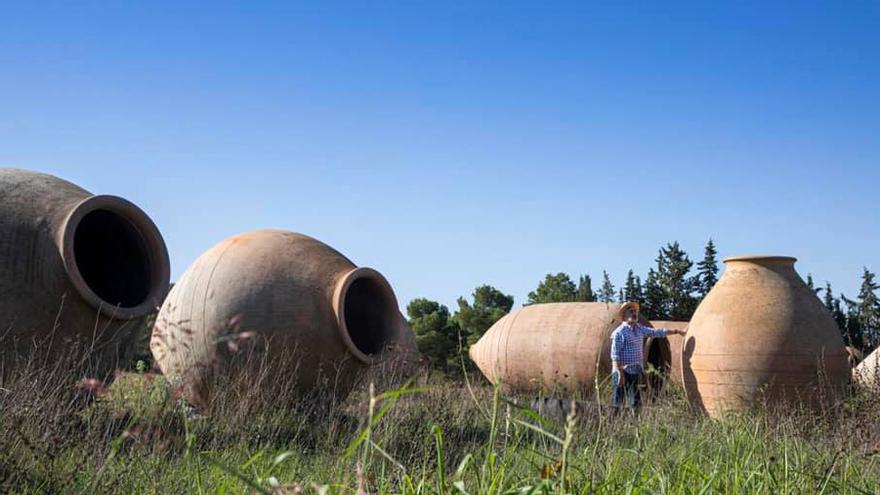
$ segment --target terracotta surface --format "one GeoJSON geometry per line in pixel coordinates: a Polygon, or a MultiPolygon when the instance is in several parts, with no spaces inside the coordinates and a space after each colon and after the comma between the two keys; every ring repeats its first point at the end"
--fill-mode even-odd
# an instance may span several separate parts
{"type": "Polygon", "coordinates": [[[513,311],[494,324],[469,351],[470,356],[485,376],[493,383],[500,382],[506,392],[536,393],[579,392],[588,394],[593,391],[597,377],[600,381],[610,377],[610,334],[621,322],[618,314],[619,304],[591,303],[552,303],[531,305],[513,311]]]}
{"type": "Polygon", "coordinates": [[[2,355],[7,363],[37,346],[40,353],[53,351],[71,352],[65,341],[76,340],[94,346],[91,365],[105,372],[131,351],[130,340],[142,317],[154,311],[167,291],[169,280],[169,261],[164,241],[152,221],[136,205],[116,196],[96,196],[73,184],[53,176],[25,170],[2,168],[0,172],[0,321],[4,331],[10,329],[2,347],[2,355]]]}
{"type": "MultiPolygon", "coordinates": [[[[668,347],[670,354],[666,360],[669,364],[669,368],[667,371],[667,375],[671,381],[680,385],[683,385],[682,370],[682,355],[685,337],[677,334],[675,335],[669,335],[665,338],[668,343],[668,347]]],[[[655,328],[660,328],[674,330],[683,330],[688,328],[690,322],[674,321],[666,321],[658,320],[649,322],[655,328]]],[[[648,338],[648,349],[653,340],[648,338]]]]}
{"type": "Polygon", "coordinates": [[[683,354],[684,384],[692,404],[715,418],[727,411],[741,410],[752,405],[759,396],[771,405],[785,399],[813,403],[820,383],[830,386],[832,391],[846,384],[851,375],[844,344],[833,317],[795,271],[793,257],[731,257],[725,260],[725,272],[719,281],[700,304],[691,320],[683,354]]]}
{"type": "Polygon", "coordinates": [[[180,278],[165,301],[154,327],[150,347],[160,368],[173,382],[183,384],[196,395],[209,393],[210,373],[215,371],[230,372],[228,366],[246,345],[258,345],[264,359],[287,379],[295,374],[296,387],[306,391],[325,383],[344,393],[356,374],[369,365],[394,355],[415,351],[414,338],[400,313],[394,292],[381,274],[369,268],[359,268],[331,247],[305,235],[279,230],[259,230],[241,234],[224,240],[199,257],[180,278]]]}
{"type": "Polygon", "coordinates": [[[853,378],[856,383],[861,386],[876,389],[880,383],[880,354],[879,349],[873,351],[858,364],[853,371],[853,378]]]}

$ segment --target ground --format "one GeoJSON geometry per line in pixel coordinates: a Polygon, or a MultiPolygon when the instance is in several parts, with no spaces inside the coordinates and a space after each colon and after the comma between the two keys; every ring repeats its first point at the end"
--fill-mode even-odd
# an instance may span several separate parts
{"type": "Polygon", "coordinates": [[[12,373],[0,391],[0,492],[19,493],[498,493],[878,493],[880,474],[877,458],[879,401],[863,391],[816,411],[768,411],[764,407],[722,420],[710,420],[692,412],[680,390],[672,386],[646,405],[639,417],[627,414],[611,418],[595,398],[580,416],[554,423],[522,407],[530,397],[506,398],[478,376],[466,381],[433,376],[425,370],[410,381],[374,385],[362,384],[343,400],[328,396],[290,401],[249,388],[232,387],[201,411],[178,399],[161,376],[135,372],[121,374],[107,391],[98,383],[87,384],[64,378],[64,369],[12,373]]]}

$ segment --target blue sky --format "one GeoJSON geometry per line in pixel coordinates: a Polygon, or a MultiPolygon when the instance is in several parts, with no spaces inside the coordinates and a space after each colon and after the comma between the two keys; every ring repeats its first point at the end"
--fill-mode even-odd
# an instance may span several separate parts
{"type": "Polygon", "coordinates": [[[175,279],[198,255],[223,238],[247,230],[272,226],[302,232],[331,244],[357,262],[386,273],[402,303],[422,295],[449,304],[486,282],[514,295],[518,306],[547,272],[589,273],[597,280],[605,268],[619,285],[629,267],[646,273],[660,244],[677,239],[696,259],[711,235],[723,256],[757,253],[798,256],[798,270],[854,296],[862,266],[880,271],[880,4],[874,2],[707,3],[423,2],[379,3],[209,2],[1,3],[0,8],[0,164],[54,173],[96,192],[126,196],[150,213],[167,239],[175,279]]]}

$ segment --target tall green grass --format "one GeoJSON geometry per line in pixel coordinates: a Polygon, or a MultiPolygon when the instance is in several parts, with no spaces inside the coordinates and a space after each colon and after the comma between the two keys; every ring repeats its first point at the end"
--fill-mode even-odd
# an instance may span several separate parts
{"type": "Polygon", "coordinates": [[[340,402],[327,397],[296,400],[268,396],[221,394],[213,405],[197,412],[178,399],[161,377],[147,373],[122,374],[108,391],[80,381],[60,364],[5,371],[0,381],[0,493],[300,493],[341,494],[378,493],[424,494],[675,493],[880,493],[880,467],[878,463],[880,401],[869,394],[855,393],[843,402],[818,411],[757,409],[716,422],[693,414],[679,389],[672,386],[646,404],[640,415],[609,416],[602,406],[606,390],[577,414],[568,413],[561,421],[551,421],[524,407],[529,397],[507,397],[486,384],[471,385],[421,374],[404,384],[374,379],[340,402]]]}

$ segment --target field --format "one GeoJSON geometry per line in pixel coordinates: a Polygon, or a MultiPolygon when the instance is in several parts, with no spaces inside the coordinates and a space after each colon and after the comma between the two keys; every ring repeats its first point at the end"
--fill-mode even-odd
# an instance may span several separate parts
{"type": "Polygon", "coordinates": [[[610,416],[600,404],[590,405],[582,415],[552,422],[520,406],[530,398],[507,399],[477,376],[467,381],[435,377],[424,371],[408,382],[383,380],[371,388],[366,382],[342,401],[328,396],[291,402],[282,379],[229,387],[203,410],[195,410],[176,398],[161,376],[142,371],[123,372],[107,391],[100,383],[83,382],[63,363],[33,363],[21,370],[4,372],[0,388],[0,493],[353,493],[460,493],[464,494],[547,493],[876,493],[880,487],[878,400],[862,392],[815,412],[758,409],[717,422],[693,414],[679,389],[670,386],[646,405],[641,415],[610,416]]]}

